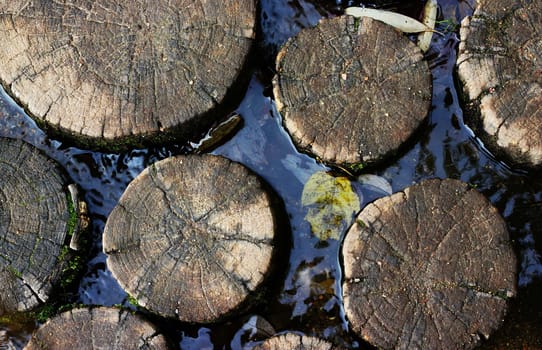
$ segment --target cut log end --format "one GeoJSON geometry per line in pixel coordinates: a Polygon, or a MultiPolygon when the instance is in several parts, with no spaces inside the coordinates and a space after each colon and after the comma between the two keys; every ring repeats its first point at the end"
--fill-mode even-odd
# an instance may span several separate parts
{"type": "Polygon", "coordinates": [[[425,181],[393,195],[378,200],[364,208],[347,234],[343,248],[345,272],[344,295],[345,311],[355,331],[373,345],[384,348],[471,349],[480,341],[480,335],[487,337],[501,325],[507,306],[507,299],[516,295],[516,259],[510,244],[506,224],[488,200],[475,190],[456,180],[434,180],[425,181]]]}
{"type": "Polygon", "coordinates": [[[67,179],[58,165],[34,147],[20,140],[0,138],[0,286],[0,314],[18,311],[26,311],[47,300],[53,288],[60,280],[67,255],[62,252],[67,249],[67,234],[74,230],[73,218],[68,206],[67,179]]]}
{"type": "Polygon", "coordinates": [[[153,325],[138,316],[134,315],[129,311],[112,308],[98,307],[76,309],[63,313],[49,320],[36,331],[24,349],[28,350],[49,349],[64,350],[79,349],[83,350],[104,349],[147,349],[162,350],[169,349],[166,339],[157,330],[153,325]]]}
{"type": "Polygon", "coordinates": [[[396,151],[422,123],[430,107],[431,95],[431,74],[419,48],[391,27],[368,18],[361,19],[357,28],[352,17],[345,16],[331,19],[323,19],[316,27],[302,30],[297,36],[289,40],[278,54],[276,63],[278,75],[274,80],[275,98],[284,117],[286,127],[298,146],[329,162],[342,163],[375,162],[396,151]]]}
{"type": "Polygon", "coordinates": [[[542,163],[542,97],[542,38],[542,4],[536,1],[532,2],[498,0],[496,1],[480,1],[472,17],[462,22],[461,35],[462,39],[458,56],[458,73],[464,85],[464,89],[470,100],[480,109],[480,121],[471,118],[471,123],[481,126],[480,136],[494,153],[516,164],[528,167],[540,167],[542,163]]]}
{"type": "Polygon", "coordinates": [[[275,218],[270,206],[270,196],[258,178],[241,165],[220,157],[204,155],[200,156],[181,156],[164,160],[149,167],[131,183],[108,219],[104,233],[104,250],[108,256],[107,264],[124,289],[136,298],[141,305],[159,314],[191,322],[209,322],[217,319],[232,311],[253,292],[269,272],[273,249],[275,218]]]}
{"type": "Polygon", "coordinates": [[[70,133],[72,138],[79,136],[87,143],[94,138],[96,146],[105,140],[136,140],[168,131],[183,132],[186,136],[198,132],[185,130],[203,124],[209,126],[212,121],[198,122],[228,100],[229,90],[240,78],[242,67],[251,49],[255,31],[256,6],[253,0],[235,1],[200,0],[187,6],[183,1],[145,1],[143,5],[129,0],[97,5],[94,1],[86,0],[75,4],[45,0],[38,1],[0,5],[0,40],[4,43],[0,49],[0,79],[18,101],[39,121],[58,131],[70,133]]]}
{"type": "Polygon", "coordinates": [[[341,349],[324,340],[315,337],[307,336],[303,336],[293,333],[288,333],[284,334],[278,335],[268,339],[262,343],[252,348],[255,350],[274,350],[285,349],[308,350],[337,350],[341,349]]]}

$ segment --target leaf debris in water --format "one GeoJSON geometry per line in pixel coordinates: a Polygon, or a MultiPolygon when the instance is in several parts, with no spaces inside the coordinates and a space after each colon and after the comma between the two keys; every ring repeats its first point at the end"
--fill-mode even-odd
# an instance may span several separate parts
{"type": "Polygon", "coordinates": [[[434,29],[410,17],[397,13],[389,11],[369,8],[355,7],[349,7],[345,9],[345,13],[358,18],[363,17],[369,17],[387,24],[396,28],[406,33],[416,33],[429,31],[434,33],[434,29]]]}
{"type": "Polygon", "coordinates": [[[304,186],[302,194],[302,205],[309,208],[305,218],[311,225],[311,231],[321,240],[334,239],[338,240],[342,232],[348,228],[352,222],[354,215],[360,211],[360,201],[358,196],[353,190],[350,181],[344,177],[334,177],[323,171],[320,171],[313,174],[304,186]]]}
{"type": "MultiPolygon", "coordinates": [[[[427,0],[424,9],[424,16],[423,21],[424,25],[434,30],[437,14],[437,9],[438,5],[437,0],[427,0]]],[[[431,41],[433,35],[433,31],[425,31],[418,35],[418,45],[423,52],[425,52],[429,49],[431,41]]]]}
{"type": "Polygon", "coordinates": [[[191,146],[196,149],[196,153],[201,154],[209,151],[217,147],[231,138],[236,131],[243,125],[243,119],[240,114],[234,113],[215,127],[214,127],[196,144],[191,142],[191,146]]]}

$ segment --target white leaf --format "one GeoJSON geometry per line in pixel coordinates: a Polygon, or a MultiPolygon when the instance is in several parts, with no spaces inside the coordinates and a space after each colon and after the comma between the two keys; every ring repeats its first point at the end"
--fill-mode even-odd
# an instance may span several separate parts
{"type": "Polygon", "coordinates": [[[348,7],[345,11],[346,14],[359,18],[360,17],[368,17],[383,22],[400,30],[406,33],[415,33],[429,31],[434,31],[433,29],[422,23],[410,17],[390,11],[369,8],[353,7],[348,7]]]}
{"type": "MultiPolygon", "coordinates": [[[[434,30],[435,24],[436,23],[437,9],[438,5],[437,0],[427,0],[426,4],[424,8],[424,16],[423,23],[428,27],[434,30]]],[[[426,52],[429,48],[432,39],[433,31],[426,31],[418,35],[418,45],[423,52],[426,52]]]]}
{"type": "Polygon", "coordinates": [[[372,174],[363,174],[357,177],[358,182],[362,184],[367,186],[371,186],[387,194],[387,195],[391,195],[393,192],[391,184],[383,177],[372,174]]]}

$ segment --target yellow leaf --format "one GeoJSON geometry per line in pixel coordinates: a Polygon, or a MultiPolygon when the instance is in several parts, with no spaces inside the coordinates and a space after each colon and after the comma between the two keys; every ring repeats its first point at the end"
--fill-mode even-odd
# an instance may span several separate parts
{"type": "Polygon", "coordinates": [[[334,177],[324,172],[315,172],[309,179],[304,187],[302,195],[302,205],[309,208],[305,219],[310,223],[312,232],[321,240],[334,239],[338,240],[341,233],[351,224],[353,217],[360,209],[360,203],[359,198],[352,188],[349,180],[344,177],[334,177]]]}

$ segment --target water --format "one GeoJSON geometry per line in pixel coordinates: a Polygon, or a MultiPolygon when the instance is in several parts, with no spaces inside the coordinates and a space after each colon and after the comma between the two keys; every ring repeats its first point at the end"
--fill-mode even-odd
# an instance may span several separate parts
{"type": "MultiPolygon", "coordinates": [[[[266,180],[283,201],[291,225],[290,256],[288,262],[270,283],[270,297],[256,309],[224,322],[202,326],[182,324],[151,317],[159,325],[184,349],[241,348],[274,332],[290,330],[318,336],[350,348],[369,348],[351,332],[342,308],[341,291],[340,241],[331,240],[322,242],[311,234],[309,224],[304,219],[306,211],[300,203],[303,185],[314,172],[330,169],[309,156],[298,152],[282,126],[281,116],[276,110],[270,91],[274,57],[279,46],[302,28],[315,25],[322,16],[332,16],[348,5],[359,5],[358,1],[312,3],[302,0],[261,0],[262,28],[259,42],[261,61],[253,68],[251,81],[244,98],[236,111],[244,117],[244,126],[230,141],[212,151],[243,164],[266,180]]],[[[514,169],[494,157],[464,123],[466,116],[459,100],[454,73],[454,67],[458,38],[448,27],[449,23],[440,23],[438,29],[446,33],[435,37],[427,57],[433,76],[433,95],[432,106],[424,131],[417,135],[416,142],[388,164],[366,170],[387,180],[396,192],[423,179],[436,177],[461,179],[475,187],[490,199],[508,223],[519,265],[519,296],[513,301],[506,322],[485,346],[489,348],[514,344],[542,344],[542,304],[538,297],[542,286],[542,180],[537,173],[514,169]]],[[[173,155],[193,152],[189,142],[161,147],[131,150],[121,153],[103,153],[77,148],[62,141],[51,139],[3,92],[0,97],[0,136],[23,139],[39,148],[62,165],[79,188],[88,207],[91,224],[92,243],[84,273],[74,295],[69,301],[77,304],[133,307],[107,269],[101,245],[101,235],[107,218],[129,182],[149,164],[173,155]]],[[[472,1],[439,0],[440,18],[452,19],[456,23],[472,12],[472,1]]],[[[0,331],[7,331],[10,340],[18,347],[22,347],[31,331],[38,325],[34,322],[14,322],[0,326],[0,331]]],[[[412,16],[419,16],[423,1],[404,2],[389,0],[367,4],[401,11],[412,16]]],[[[385,194],[376,188],[356,182],[354,186],[364,205],[385,194]]]]}

